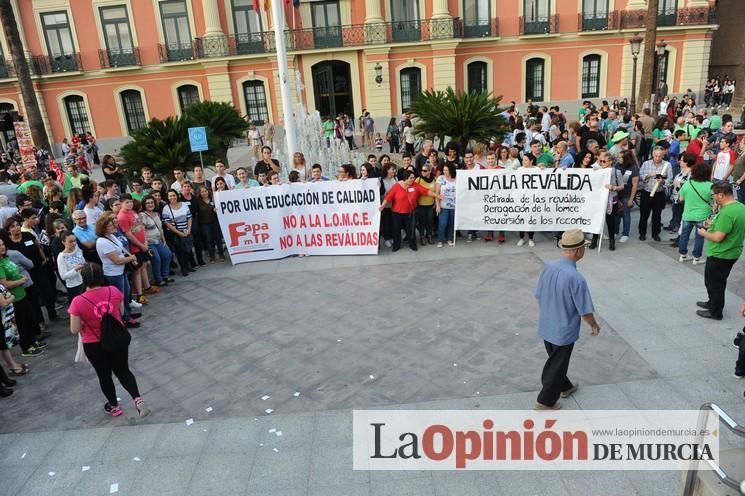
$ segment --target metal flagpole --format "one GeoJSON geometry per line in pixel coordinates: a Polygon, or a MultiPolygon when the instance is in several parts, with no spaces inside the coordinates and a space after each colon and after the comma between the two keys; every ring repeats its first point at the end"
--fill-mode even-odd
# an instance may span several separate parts
{"type": "Polygon", "coordinates": [[[284,2],[281,0],[275,0],[271,2],[272,14],[272,18],[274,26],[276,53],[279,73],[282,105],[283,107],[284,125],[287,151],[289,160],[292,160],[297,149],[296,127],[292,110],[292,104],[288,71],[287,58],[284,33],[284,2]]]}

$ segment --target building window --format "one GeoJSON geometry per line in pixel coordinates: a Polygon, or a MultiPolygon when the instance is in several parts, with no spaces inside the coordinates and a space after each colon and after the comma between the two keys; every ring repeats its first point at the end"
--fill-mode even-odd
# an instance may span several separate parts
{"type": "Polygon", "coordinates": [[[583,0],[582,21],[582,30],[586,31],[603,30],[608,28],[608,14],[609,0],[583,0]]]}
{"type": "Polygon", "coordinates": [[[490,10],[490,0],[463,0],[464,34],[465,37],[476,37],[489,36],[491,31],[490,10]]]}
{"type": "Polygon", "coordinates": [[[315,48],[342,47],[342,37],[339,4],[337,0],[324,0],[322,1],[316,1],[311,4],[314,44],[315,48]]]}
{"type": "Polygon", "coordinates": [[[188,107],[193,104],[200,102],[200,99],[198,87],[194,85],[182,85],[177,88],[177,90],[180,108],[182,112],[188,107]]]}
{"type": "Polygon", "coordinates": [[[253,0],[232,0],[232,6],[237,50],[239,54],[254,53],[260,53],[264,51],[261,17],[253,8],[253,0]]]}
{"type": "Polygon", "coordinates": [[[401,96],[402,112],[407,112],[418,96],[421,92],[421,69],[414,67],[412,68],[406,68],[400,71],[400,86],[401,96]]]}
{"type": "Polygon", "coordinates": [[[72,36],[71,29],[66,12],[61,12],[41,13],[41,19],[48,52],[50,58],[51,68],[53,72],[61,72],[78,69],[74,46],[72,36]]]}
{"type": "Polygon", "coordinates": [[[421,41],[421,27],[419,21],[419,0],[391,0],[390,5],[391,18],[392,20],[393,40],[402,42],[409,41],[421,41]]]}
{"type": "Polygon", "coordinates": [[[660,81],[667,83],[668,77],[669,56],[670,52],[669,50],[666,50],[664,56],[661,58],[655,54],[654,61],[655,89],[660,81]]]}
{"type": "Polygon", "coordinates": [[[671,26],[675,25],[676,21],[677,7],[677,0],[659,0],[658,9],[658,26],[671,26]]]}
{"type": "Polygon", "coordinates": [[[168,54],[168,60],[184,60],[193,58],[192,43],[187,7],[184,0],[167,0],[160,3],[161,16],[163,25],[163,30],[166,47],[168,54]]]}
{"type": "Polygon", "coordinates": [[[523,34],[541,34],[550,32],[550,0],[523,0],[524,13],[523,22],[523,34]]]}
{"type": "Polygon", "coordinates": [[[145,114],[141,93],[136,90],[124,90],[120,95],[122,103],[122,107],[127,125],[127,129],[129,134],[136,130],[147,126],[147,120],[145,114]]]}
{"type": "Polygon", "coordinates": [[[101,22],[109,58],[109,63],[111,67],[134,65],[135,61],[132,38],[130,28],[128,14],[126,6],[105,7],[100,7],[101,22]]]}
{"type": "Polygon", "coordinates": [[[540,58],[531,58],[526,63],[526,99],[534,101],[544,101],[544,60],[540,58]]]}
{"type": "Polygon", "coordinates": [[[72,95],[64,98],[63,102],[66,110],[71,133],[76,134],[83,134],[90,130],[89,120],[85,103],[84,98],[78,95],[72,95]]]}
{"type": "Polygon", "coordinates": [[[473,62],[468,64],[467,69],[467,84],[469,92],[477,92],[488,91],[487,84],[487,62],[473,62]]]}
{"type": "Polygon", "coordinates": [[[247,115],[248,120],[253,123],[262,124],[268,121],[268,107],[265,88],[263,81],[254,80],[243,82],[243,88],[245,100],[247,115]]]}
{"type": "Polygon", "coordinates": [[[582,62],[582,93],[581,98],[596,98],[600,96],[600,65],[601,59],[600,55],[593,54],[583,57],[582,62]]]}

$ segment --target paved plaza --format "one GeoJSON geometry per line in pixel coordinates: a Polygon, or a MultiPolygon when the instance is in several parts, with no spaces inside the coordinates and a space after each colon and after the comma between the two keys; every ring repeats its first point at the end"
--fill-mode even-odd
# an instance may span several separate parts
{"type": "MultiPolygon", "coordinates": [[[[0,415],[0,495],[104,495],[116,488],[121,495],[484,495],[488,494],[625,495],[677,494],[682,474],[675,472],[353,472],[351,458],[351,412],[352,408],[439,409],[530,409],[535,401],[545,353],[536,333],[537,306],[531,290],[544,263],[561,255],[552,240],[539,234],[535,248],[479,242],[440,249],[429,247],[364,257],[312,257],[248,264],[207,266],[152,298],[140,330],[135,329],[130,362],[152,414],[142,421],[128,418],[135,410],[122,388],[118,389],[126,415],[113,420],[102,413],[103,398],[90,365],[73,363],[75,341],[60,324],[54,327],[48,353],[33,362],[33,374],[22,378],[12,398],[3,400],[0,415]]],[[[745,292],[741,262],[734,269],[724,320],[716,322],[697,319],[693,303],[705,295],[700,267],[677,263],[665,245],[632,240],[613,253],[589,252],[579,267],[589,281],[602,327],[600,336],[592,339],[585,327],[571,363],[570,376],[581,384],[577,394],[561,403],[565,409],[692,409],[714,400],[742,422],[744,383],[732,376],[736,354],[730,339],[744,323],[736,312],[745,292]]],[[[723,447],[740,441],[723,437],[723,447]]]]}

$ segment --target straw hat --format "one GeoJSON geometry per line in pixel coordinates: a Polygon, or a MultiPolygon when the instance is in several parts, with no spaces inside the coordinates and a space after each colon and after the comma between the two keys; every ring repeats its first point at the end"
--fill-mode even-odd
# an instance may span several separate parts
{"type": "Polygon", "coordinates": [[[586,246],[590,243],[584,237],[583,231],[579,229],[571,229],[563,233],[560,240],[558,244],[561,249],[566,250],[574,250],[584,246],[586,246]]]}

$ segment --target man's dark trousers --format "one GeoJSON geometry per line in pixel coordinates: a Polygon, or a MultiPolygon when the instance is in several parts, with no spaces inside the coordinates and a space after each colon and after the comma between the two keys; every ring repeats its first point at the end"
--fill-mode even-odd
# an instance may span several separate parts
{"type": "Polygon", "coordinates": [[[543,369],[541,380],[543,387],[536,400],[543,405],[552,406],[558,401],[561,392],[570,390],[573,386],[572,382],[568,379],[567,374],[574,343],[559,346],[544,340],[544,342],[548,357],[543,369]]]}
{"type": "Polygon", "coordinates": [[[733,266],[736,261],[735,259],[723,259],[711,256],[707,258],[705,266],[705,284],[709,299],[709,304],[708,309],[711,315],[718,317],[722,316],[722,313],[725,301],[725,294],[727,279],[733,266]]]}
{"type": "Polygon", "coordinates": [[[651,212],[651,231],[653,236],[657,236],[661,233],[662,227],[661,214],[665,206],[665,194],[662,187],[659,187],[653,198],[648,191],[642,191],[641,195],[640,208],[639,232],[640,236],[646,236],[647,232],[647,223],[651,212]]]}

